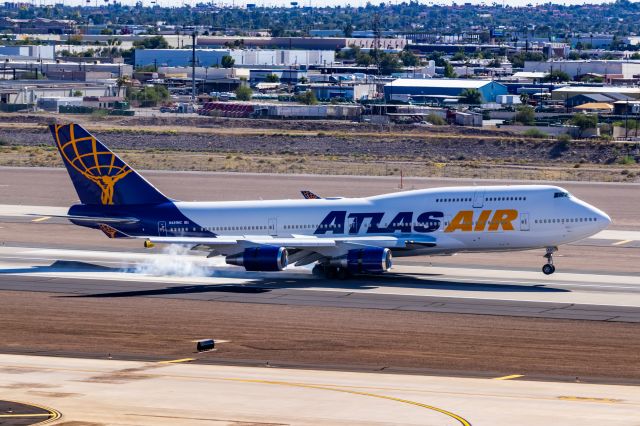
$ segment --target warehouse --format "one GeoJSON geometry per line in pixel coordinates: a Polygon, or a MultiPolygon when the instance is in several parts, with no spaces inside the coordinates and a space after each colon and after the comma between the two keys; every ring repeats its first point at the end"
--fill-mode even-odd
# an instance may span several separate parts
{"type": "Polygon", "coordinates": [[[465,90],[470,90],[475,89],[479,91],[482,98],[482,102],[495,102],[498,95],[507,95],[507,88],[503,84],[490,80],[462,79],[397,79],[383,86],[386,101],[397,100],[408,100],[416,102],[426,101],[425,102],[441,99],[456,99],[460,98],[465,90]]]}
{"type": "MultiPolygon", "coordinates": [[[[196,65],[204,67],[221,67],[223,63],[223,57],[228,56],[233,58],[235,66],[304,66],[330,64],[335,61],[335,52],[324,50],[280,50],[266,49],[262,50],[218,49],[195,49],[196,65]]],[[[188,49],[135,49],[135,66],[140,67],[149,65],[164,66],[190,66],[192,59],[192,51],[188,49]]]]}

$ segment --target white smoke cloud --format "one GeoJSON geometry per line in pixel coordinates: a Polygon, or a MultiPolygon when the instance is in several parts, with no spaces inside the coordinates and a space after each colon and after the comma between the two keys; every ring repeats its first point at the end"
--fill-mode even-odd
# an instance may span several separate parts
{"type": "MultiPolygon", "coordinates": [[[[135,264],[123,267],[124,272],[156,276],[189,277],[197,278],[204,277],[217,277],[251,279],[270,277],[274,277],[275,272],[249,272],[240,267],[226,264],[224,256],[218,256],[207,258],[204,252],[192,253],[189,246],[177,245],[162,246],[160,253],[156,253],[135,264]]],[[[314,264],[297,267],[292,264],[285,269],[289,272],[309,274],[314,264]]]]}
{"type": "Polygon", "coordinates": [[[208,262],[203,262],[203,258],[194,256],[189,255],[189,247],[178,245],[169,245],[162,248],[162,252],[149,258],[149,259],[135,265],[131,272],[154,276],[204,277],[212,276],[213,272],[210,267],[220,266],[224,265],[224,259],[215,259],[212,263],[210,259],[204,258],[208,262]]]}

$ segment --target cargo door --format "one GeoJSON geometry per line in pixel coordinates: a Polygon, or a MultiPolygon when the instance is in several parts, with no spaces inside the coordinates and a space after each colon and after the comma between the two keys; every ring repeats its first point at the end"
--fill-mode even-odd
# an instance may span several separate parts
{"type": "Polygon", "coordinates": [[[484,204],[484,190],[476,190],[474,194],[473,203],[473,208],[482,208],[484,204]]]}
{"type": "Polygon", "coordinates": [[[269,218],[268,221],[268,225],[269,235],[276,236],[277,236],[277,218],[269,218]]]}

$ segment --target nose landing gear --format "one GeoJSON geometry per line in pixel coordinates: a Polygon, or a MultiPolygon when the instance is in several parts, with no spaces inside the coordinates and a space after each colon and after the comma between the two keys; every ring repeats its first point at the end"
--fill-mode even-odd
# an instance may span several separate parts
{"type": "Polygon", "coordinates": [[[557,251],[557,247],[547,247],[546,249],[546,253],[543,257],[547,259],[547,264],[545,264],[542,268],[542,272],[546,275],[550,275],[554,273],[555,271],[555,267],[553,263],[553,253],[557,251]]]}

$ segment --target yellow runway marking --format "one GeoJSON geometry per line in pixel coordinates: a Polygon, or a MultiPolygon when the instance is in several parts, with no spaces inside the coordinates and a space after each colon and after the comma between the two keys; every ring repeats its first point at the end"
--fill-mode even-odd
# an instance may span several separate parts
{"type": "Polygon", "coordinates": [[[254,379],[227,378],[223,380],[247,383],[256,383],[278,385],[298,387],[325,390],[346,393],[356,395],[367,396],[376,398],[389,400],[402,403],[416,406],[443,414],[457,421],[464,426],[471,426],[470,422],[458,415],[449,411],[433,406],[414,401],[383,395],[366,392],[352,390],[336,387],[300,383],[254,379]]]}
{"type": "Polygon", "coordinates": [[[618,399],[604,398],[587,397],[569,396],[560,396],[556,398],[561,400],[576,401],[589,402],[612,403],[616,403],[622,401],[618,399]]]}
{"type": "Polygon", "coordinates": [[[23,417],[49,417],[53,414],[49,413],[36,413],[32,414],[0,414],[0,418],[4,418],[23,417]]]}
{"type": "Polygon", "coordinates": [[[621,240],[623,241],[619,241],[612,244],[614,246],[623,245],[634,241],[632,240],[621,240]]]}
{"type": "Polygon", "coordinates": [[[513,374],[515,375],[511,375],[494,378],[494,380],[508,380],[522,377],[525,375],[513,374]]]}
{"type": "Polygon", "coordinates": [[[185,358],[184,359],[180,359],[164,361],[157,362],[160,364],[169,364],[178,363],[195,361],[195,359],[193,358],[185,358]]]}
{"type": "Polygon", "coordinates": [[[45,216],[35,219],[33,219],[32,222],[41,222],[47,220],[51,218],[50,216],[45,216]]]}

